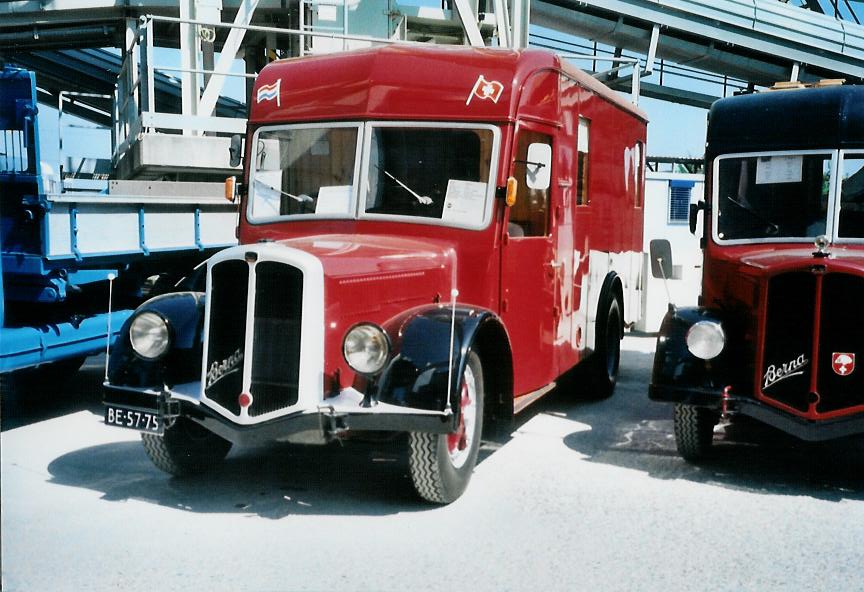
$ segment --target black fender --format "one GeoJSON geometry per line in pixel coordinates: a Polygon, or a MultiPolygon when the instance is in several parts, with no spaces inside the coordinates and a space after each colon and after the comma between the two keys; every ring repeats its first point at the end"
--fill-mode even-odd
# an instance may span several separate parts
{"type": "Polygon", "coordinates": [[[200,379],[202,354],[205,295],[200,292],[176,292],[155,297],[140,305],[124,324],[118,337],[112,347],[109,363],[108,376],[112,385],[121,386],[161,388],[200,379]],[[144,312],[153,312],[161,316],[168,324],[170,339],[170,349],[164,356],[154,361],[147,360],[137,355],[132,348],[129,336],[129,329],[135,317],[144,312]]]}
{"type": "Polygon", "coordinates": [[[489,417],[508,417],[506,404],[510,403],[509,416],[512,417],[512,359],[509,339],[500,318],[491,311],[459,305],[454,309],[450,307],[436,306],[424,307],[385,324],[384,328],[391,337],[393,352],[390,361],[371,387],[372,397],[379,402],[408,407],[440,411],[445,409],[449,382],[451,397],[450,404],[456,418],[458,414],[459,384],[467,363],[468,352],[475,351],[484,363],[484,381],[489,417]],[[453,326],[453,364],[451,373],[450,358],[451,322],[453,326]]]}
{"type": "Polygon", "coordinates": [[[721,403],[725,387],[739,395],[749,390],[749,386],[752,382],[752,363],[748,363],[747,348],[744,344],[744,334],[740,315],[702,307],[671,308],[663,320],[658,337],[648,398],[654,400],[690,404],[699,406],[718,407],[721,403]],[[726,343],[720,354],[712,360],[703,360],[690,353],[686,343],[687,332],[696,322],[708,320],[720,323],[726,336],[726,343]]]}

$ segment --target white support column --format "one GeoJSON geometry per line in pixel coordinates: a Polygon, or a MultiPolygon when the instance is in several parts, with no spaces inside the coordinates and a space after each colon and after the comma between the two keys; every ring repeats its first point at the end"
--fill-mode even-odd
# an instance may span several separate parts
{"type": "Polygon", "coordinates": [[[496,21],[498,40],[499,47],[506,48],[511,48],[511,25],[506,0],[494,0],[494,6],[496,21]]]}
{"type": "Polygon", "coordinates": [[[513,4],[512,12],[512,47],[516,49],[526,48],[528,46],[530,15],[530,0],[512,0],[513,4]]]}
{"type": "Polygon", "coordinates": [[[799,77],[800,69],[800,62],[793,62],[790,78],[790,82],[797,82],[799,77]]]}
{"type": "Polygon", "coordinates": [[[658,46],[659,40],[660,27],[657,23],[653,25],[646,61],[646,66],[643,75],[648,76],[652,74],[653,72],[656,55],[656,51],[658,46]]]}
{"type": "Polygon", "coordinates": [[[476,15],[469,5],[467,0],[453,0],[459,16],[461,20],[467,37],[471,46],[476,47],[484,47],[484,43],[477,23],[477,19],[476,15]]]}
{"type": "Polygon", "coordinates": [[[641,90],[640,85],[641,81],[641,77],[640,68],[638,60],[633,67],[634,69],[632,77],[631,90],[631,100],[634,105],[638,105],[641,90]]]}
{"type": "MultiPolygon", "coordinates": [[[[214,73],[206,87],[199,104],[198,115],[203,116],[211,116],[223,88],[225,79],[224,74],[230,71],[233,60],[237,57],[237,53],[241,46],[246,30],[242,28],[231,28],[214,69],[214,73]]],[[[234,21],[234,25],[248,26],[251,22],[254,12],[260,0],[243,0],[239,7],[234,21]]]]}
{"type": "MultiPolygon", "coordinates": [[[[181,113],[185,116],[194,116],[198,114],[198,104],[199,100],[198,87],[198,75],[188,71],[200,69],[200,64],[198,48],[196,27],[182,22],[179,27],[180,35],[181,68],[184,70],[181,74],[181,113]]],[[[179,0],[180,19],[195,19],[195,0],[179,0]]],[[[184,135],[192,135],[191,130],[184,130],[184,135]]]]}

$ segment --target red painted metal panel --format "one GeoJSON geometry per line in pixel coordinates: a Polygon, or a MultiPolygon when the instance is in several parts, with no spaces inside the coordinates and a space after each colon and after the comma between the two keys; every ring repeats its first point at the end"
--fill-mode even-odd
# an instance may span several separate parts
{"type": "Polygon", "coordinates": [[[625,171],[634,145],[646,140],[645,116],[611,90],[547,52],[459,48],[423,48],[394,46],[326,56],[279,61],[265,68],[257,80],[250,115],[250,127],[303,122],[390,120],[459,122],[481,122],[500,126],[501,138],[496,185],[503,187],[514,166],[514,131],[525,128],[541,130],[551,138],[554,150],[549,206],[549,231],[546,236],[506,240],[509,211],[500,198],[495,200],[491,223],[483,230],[461,229],[415,221],[357,220],[294,220],[252,225],[241,215],[240,243],[275,240],[311,253],[321,259],[325,275],[325,375],[338,376],[342,387],[356,380],[342,358],[341,346],[344,333],[356,322],[383,323],[410,308],[448,300],[451,288],[459,289],[459,302],[489,309],[500,314],[513,344],[515,396],[540,388],[577,362],[586,350],[584,319],[577,324],[578,310],[591,291],[596,299],[600,288],[588,289],[588,261],[591,250],[618,253],[642,251],[642,211],[634,203],[636,177],[625,171]],[[592,121],[590,205],[576,206],[576,143],[580,115],[592,121]]]}

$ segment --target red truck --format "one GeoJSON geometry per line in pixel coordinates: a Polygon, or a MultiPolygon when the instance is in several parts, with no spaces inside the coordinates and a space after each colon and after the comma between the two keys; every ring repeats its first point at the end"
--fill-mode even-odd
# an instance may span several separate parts
{"type": "Polygon", "coordinates": [[[451,502],[464,492],[476,461],[483,427],[507,425],[515,413],[553,388],[559,377],[584,360],[590,383],[578,387],[597,396],[611,395],[617,375],[623,327],[639,316],[646,118],[637,108],[584,73],[546,52],[390,46],[335,55],[277,61],[263,69],[254,85],[245,148],[238,247],[223,251],[206,262],[206,282],[148,301],[133,314],[113,349],[105,395],[107,424],[142,430],[145,449],[158,467],[176,475],[198,471],[224,458],[233,443],[259,439],[318,443],[370,432],[407,435],[411,482],[420,496],[437,504],[451,502]]]}
{"type": "Polygon", "coordinates": [[[675,403],[674,428],[679,453],[688,460],[700,460],[710,453],[715,426],[722,417],[748,416],[810,442],[864,433],[864,221],[864,87],[835,85],[730,97],[716,102],[710,110],[706,150],[706,202],[691,210],[691,231],[696,229],[698,210],[704,210],[704,274],[699,308],[671,308],[660,331],[650,390],[651,399],[675,403]]]}

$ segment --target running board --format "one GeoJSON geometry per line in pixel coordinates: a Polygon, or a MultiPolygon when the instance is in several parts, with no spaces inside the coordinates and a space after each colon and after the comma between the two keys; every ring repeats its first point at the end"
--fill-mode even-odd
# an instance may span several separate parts
{"type": "Polygon", "coordinates": [[[527,407],[538,400],[557,386],[556,382],[553,382],[537,390],[518,397],[514,400],[514,414],[518,414],[527,407]]]}

